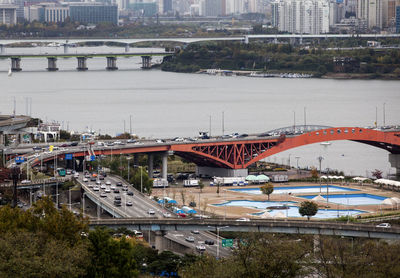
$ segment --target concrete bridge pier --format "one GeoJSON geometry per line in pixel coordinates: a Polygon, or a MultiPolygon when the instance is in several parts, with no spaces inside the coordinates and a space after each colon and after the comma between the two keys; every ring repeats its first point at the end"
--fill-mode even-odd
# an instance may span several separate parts
{"type": "Polygon", "coordinates": [[[142,69],[150,69],[151,67],[151,58],[152,60],[151,56],[141,56],[142,60],[142,69]]]}
{"type": "Polygon", "coordinates": [[[64,54],[68,54],[69,50],[69,45],[67,44],[65,44],[63,45],[64,49],[64,54]]]}
{"type": "Polygon", "coordinates": [[[278,44],[278,38],[276,36],[274,39],[274,44],[278,44]]]}
{"type": "Polygon", "coordinates": [[[125,52],[128,53],[130,52],[130,46],[131,45],[127,44],[125,46],[125,52]]]}
{"type": "Polygon", "coordinates": [[[168,152],[164,152],[162,155],[162,179],[167,179],[167,175],[168,161],[168,152]]]}
{"type": "Polygon", "coordinates": [[[167,233],[164,231],[155,231],[154,234],[154,244],[155,248],[161,252],[165,250],[166,249],[164,243],[164,237],[167,233]]]}
{"type": "Polygon", "coordinates": [[[244,38],[244,42],[245,44],[249,44],[249,37],[246,35],[244,38]]]}
{"type": "Polygon", "coordinates": [[[0,134],[0,145],[4,145],[5,143],[5,135],[1,133],[0,134]]]}
{"type": "Polygon", "coordinates": [[[48,61],[48,66],[47,70],[50,71],[56,71],[58,70],[57,65],[57,58],[55,57],[47,57],[48,61]]]}
{"type": "Polygon", "coordinates": [[[302,35],[299,39],[299,44],[302,45],[303,44],[303,40],[302,35]]]}
{"type": "Polygon", "coordinates": [[[86,64],[87,57],[77,57],[78,65],[77,70],[81,71],[85,71],[88,70],[87,63],[86,64]]]}
{"type": "Polygon", "coordinates": [[[107,65],[106,69],[109,70],[116,70],[119,68],[116,65],[117,57],[106,57],[107,61],[107,65]]]}
{"type": "Polygon", "coordinates": [[[248,174],[248,169],[244,168],[245,169],[230,169],[224,168],[212,167],[196,166],[196,174],[197,176],[206,177],[215,177],[213,176],[222,177],[246,177],[248,174]]]}
{"type": "Polygon", "coordinates": [[[12,57],[11,60],[11,68],[12,72],[18,72],[22,70],[21,67],[20,63],[21,59],[21,58],[16,57],[12,57]]]}
{"type": "Polygon", "coordinates": [[[148,156],[148,174],[149,178],[153,178],[153,167],[154,157],[153,153],[149,153],[148,156]]]}
{"type": "Polygon", "coordinates": [[[396,169],[396,177],[400,177],[400,154],[389,154],[389,161],[392,167],[396,169]]]}
{"type": "Polygon", "coordinates": [[[5,54],[5,46],[4,45],[0,45],[0,54],[5,54]]]}

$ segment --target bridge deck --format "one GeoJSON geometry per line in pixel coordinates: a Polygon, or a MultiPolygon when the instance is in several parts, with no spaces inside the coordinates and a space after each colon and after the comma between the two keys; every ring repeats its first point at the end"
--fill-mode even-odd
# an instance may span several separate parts
{"type": "Polygon", "coordinates": [[[145,218],[135,219],[130,219],[118,219],[94,220],[90,221],[90,226],[106,226],[116,228],[121,227],[125,227],[138,230],[165,231],[179,231],[202,230],[212,231],[217,229],[217,227],[224,227],[224,231],[255,232],[298,234],[328,235],[388,239],[395,239],[400,240],[400,228],[381,228],[374,225],[366,224],[349,224],[340,222],[285,220],[275,220],[277,219],[265,220],[237,221],[233,219],[226,220],[218,219],[204,219],[200,220],[188,219],[144,219],[145,218]]]}

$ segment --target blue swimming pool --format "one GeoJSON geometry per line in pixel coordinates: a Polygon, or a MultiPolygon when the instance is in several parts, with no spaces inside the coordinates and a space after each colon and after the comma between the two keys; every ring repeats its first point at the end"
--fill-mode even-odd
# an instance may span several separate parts
{"type": "MultiPolygon", "coordinates": [[[[318,186],[302,186],[280,187],[275,187],[274,190],[272,194],[288,194],[315,193],[327,193],[327,189],[329,189],[329,192],[351,192],[358,191],[360,190],[345,187],[330,185],[326,186],[326,185],[321,186],[321,188],[318,184],[318,186]]],[[[261,190],[258,188],[237,188],[233,189],[229,189],[229,190],[239,192],[250,194],[254,194],[258,195],[262,194],[261,190]]]]}
{"type": "MultiPolygon", "coordinates": [[[[328,202],[333,203],[345,205],[378,205],[382,203],[382,201],[386,199],[387,197],[380,196],[371,194],[362,193],[360,194],[342,194],[328,195],[330,196],[325,195],[321,195],[322,197],[326,199],[328,198],[328,202]]],[[[302,198],[311,199],[312,199],[318,195],[308,195],[306,196],[301,196],[302,198]]]]}
{"type": "MultiPolygon", "coordinates": [[[[242,207],[258,209],[262,209],[262,212],[254,213],[252,215],[260,216],[266,212],[268,213],[267,218],[272,217],[276,217],[278,213],[283,217],[302,217],[298,212],[298,207],[293,205],[297,202],[285,201],[263,201],[241,200],[232,200],[227,202],[219,204],[212,204],[215,206],[227,206],[242,207]],[[284,206],[287,205],[289,209],[267,209],[268,207],[279,206],[284,206]]],[[[319,209],[318,213],[313,217],[322,219],[335,218],[342,216],[355,216],[362,213],[365,213],[365,211],[351,209],[351,210],[320,209],[319,209]]]]}
{"type": "MultiPolygon", "coordinates": [[[[311,218],[325,219],[336,218],[343,216],[356,216],[362,213],[366,213],[366,211],[356,210],[350,209],[352,210],[344,210],[324,209],[319,209],[316,215],[311,218]]],[[[294,206],[290,206],[288,210],[267,210],[267,215],[265,216],[275,217],[278,213],[283,216],[294,217],[303,217],[299,214],[298,210],[298,207],[294,206]]],[[[262,212],[253,214],[261,217],[266,212],[264,211],[262,212]]],[[[264,218],[269,218],[267,217],[263,217],[264,218]]]]}
{"type": "Polygon", "coordinates": [[[265,209],[268,207],[277,206],[290,205],[295,203],[297,202],[287,201],[262,201],[242,200],[233,200],[224,203],[218,204],[212,204],[215,206],[230,206],[243,207],[247,207],[259,209],[265,209]]]}

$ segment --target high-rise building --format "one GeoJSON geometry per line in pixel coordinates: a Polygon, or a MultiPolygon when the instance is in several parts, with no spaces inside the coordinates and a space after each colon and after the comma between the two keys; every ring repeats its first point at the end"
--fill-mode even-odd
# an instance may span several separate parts
{"type": "Polygon", "coordinates": [[[213,17],[220,16],[224,14],[225,14],[225,10],[223,13],[222,9],[223,7],[222,0],[205,0],[204,3],[204,16],[209,16],[213,17]]]}
{"type": "Polygon", "coordinates": [[[280,31],[303,34],[317,34],[329,32],[329,2],[324,0],[278,0],[272,5],[273,23],[278,29],[280,31]]]}
{"type": "Polygon", "coordinates": [[[17,23],[17,8],[19,8],[15,5],[7,4],[0,4],[0,24],[9,25],[13,25],[17,23]]]}
{"type": "Polygon", "coordinates": [[[118,6],[114,4],[89,3],[70,3],[70,17],[72,21],[76,21],[85,24],[96,24],[106,22],[116,24],[118,24],[118,6]]]}
{"type": "Polygon", "coordinates": [[[383,26],[383,20],[382,16],[383,14],[382,10],[383,6],[383,0],[359,0],[358,2],[357,17],[362,20],[364,20],[367,26],[367,28],[371,29],[373,28],[377,28],[381,29],[383,26]]]}
{"type": "Polygon", "coordinates": [[[167,13],[172,11],[172,0],[162,0],[163,6],[163,10],[162,8],[163,13],[167,13]]]}

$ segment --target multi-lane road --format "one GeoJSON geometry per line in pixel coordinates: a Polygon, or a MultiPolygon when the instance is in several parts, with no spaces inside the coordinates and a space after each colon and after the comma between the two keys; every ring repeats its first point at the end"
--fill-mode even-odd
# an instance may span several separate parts
{"type": "MultiPolygon", "coordinates": [[[[172,217],[178,217],[172,213],[168,211],[156,202],[138,191],[133,187],[117,177],[109,175],[102,180],[90,181],[90,177],[85,183],[83,173],[80,173],[78,180],[81,184],[84,190],[86,195],[90,195],[103,205],[108,207],[121,217],[132,217],[136,218],[145,217],[154,217],[160,219],[165,218],[165,216],[172,217]],[[121,206],[115,206],[114,201],[116,196],[121,197],[121,206]],[[96,186],[104,188],[97,191],[93,190],[96,186]],[[116,194],[112,188],[116,188],[120,191],[116,194]],[[133,206],[126,206],[127,202],[131,202],[133,206]],[[128,195],[127,192],[132,192],[133,196],[128,195]],[[102,192],[106,197],[101,197],[102,192]],[[100,185],[95,183],[100,181],[100,185]],[[118,182],[122,185],[117,186],[118,182]],[[155,213],[150,214],[150,211],[155,213]]],[[[194,231],[170,231],[164,236],[170,240],[193,249],[196,253],[196,246],[203,245],[207,252],[215,256],[217,255],[217,240],[215,234],[205,231],[196,232],[194,231]],[[214,245],[205,245],[206,240],[214,242],[214,245]],[[192,242],[188,241],[189,237],[193,238],[192,242]]],[[[228,256],[232,251],[228,248],[219,247],[219,256],[228,256]]]]}

